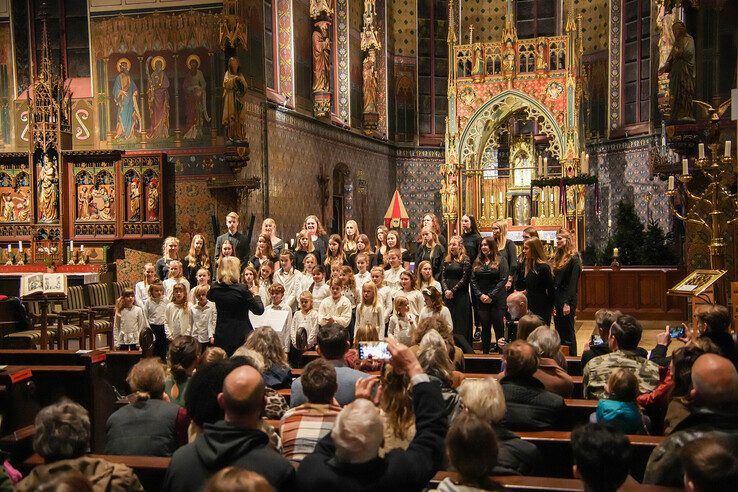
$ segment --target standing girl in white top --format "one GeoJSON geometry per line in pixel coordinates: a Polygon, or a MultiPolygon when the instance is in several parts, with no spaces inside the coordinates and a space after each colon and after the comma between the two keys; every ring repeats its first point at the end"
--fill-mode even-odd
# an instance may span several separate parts
{"type": "Polygon", "coordinates": [[[210,289],[210,285],[199,285],[193,289],[195,301],[190,308],[190,326],[189,335],[197,340],[201,348],[201,353],[209,345],[214,343],[214,334],[217,317],[217,313],[215,304],[207,299],[207,294],[210,289]]]}
{"type": "Polygon", "coordinates": [[[271,304],[271,298],[269,294],[269,287],[273,284],[274,264],[271,260],[265,260],[261,262],[259,270],[259,279],[258,281],[259,295],[264,305],[271,304]]]}
{"type": "Polygon", "coordinates": [[[144,280],[137,282],[135,286],[135,304],[143,309],[145,306],[145,301],[148,299],[149,295],[148,291],[150,286],[154,281],[159,280],[156,271],[155,265],[152,263],[146,263],[144,267],[144,280]]]}
{"type": "Polygon", "coordinates": [[[426,318],[437,317],[452,331],[453,331],[453,322],[451,314],[449,310],[445,305],[442,299],[441,293],[434,287],[427,287],[422,292],[424,299],[425,305],[421,311],[419,317],[419,321],[426,318]]]}
{"type": "Polygon", "coordinates": [[[185,286],[185,298],[190,289],[189,281],[184,277],[181,262],[177,260],[172,260],[169,264],[168,278],[163,282],[165,291],[165,297],[171,300],[171,296],[173,291],[173,286],[176,285],[181,284],[185,286]]]}
{"type": "Polygon", "coordinates": [[[369,258],[367,254],[361,251],[356,257],[356,262],[357,272],[354,276],[355,281],[358,292],[359,290],[360,292],[364,284],[371,281],[371,275],[368,269],[370,263],[369,258]]]}
{"type": "Polygon", "coordinates": [[[388,287],[384,285],[384,267],[380,266],[374,266],[371,271],[371,276],[372,282],[377,287],[378,297],[383,306],[385,315],[385,324],[387,323],[392,312],[392,290],[388,287]]]}
{"type": "Polygon", "coordinates": [[[416,286],[419,291],[431,286],[435,287],[440,293],[442,289],[440,282],[433,277],[433,270],[430,262],[426,260],[422,260],[416,267],[416,286]]]}
{"type": "Polygon", "coordinates": [[[401,290],[400,279],[400,275],[404,270],[402,266],[401,254],[399,249],[391,249],[386,256],[390,268],[385,271],[384,280],[385,285],[394,291],[401,290]]]}
{"type": "Polygon", "coordinates": [[[145,313],[148,324],[154,335],[154,355],[166,362],[168,347],[165,330],[166,308],[170,301],[164,295],[164,288],[161,281],[155,281],[149,288],[149,297],[145,304],[145,313]]]}
{"type": "Polygon", "coordinates": [[[312,302],[316,311],[319,307],[324,298],[330,297],[330,287],[325,281],[325,268],[321,265],[317,265],[313,270],[312,279],[313,281],[311,285],[305,290],[310,292],[312,296],[312,302]]]}
{"type": "Polygon", "coordinates": [[[388,330],[388,335],[392,335],[401,343],[409,346],[412,345],[412,331],[415,329],[417,317],[410,312],[410,304],[406,296],[402,294],[395,297],[394,304],[395,313],[390,318],[388,330]]]}
{"type": "Polygon", "coordinates": [[[300,309],[294,314],[290,331],[290,348],[288,357],[291,367],[302,367],[302,353],[306,350],[312,350],[315,346],[317,341],[318,325],[318,314],[317,310],[313,308],[313,297],[310,292],[306,291],[300,294],[299,301],[300,309]],[[305,331],[305,342],[304,346],[298,341],[299,333],[304,329],[305,331]]]}
{"type": "Polygon", "coordinates": [[[322,301],[318,310],[320,326],[328,326],[335,323],[344,328],[348,327],[352,319],[351,304],[343,295],[343,288],[340,279],[336,279],[331,282],[330,289],[331,295],[322,301]]]}
{"type": "Polygon", "coordinates": [[[187,295],[188,291],[183,284],[176,284],[173,288],[171,302],[167,305],[165,313],[165,330],[166,336],[169,341],[175,337],[187,334],[190,330],[190,319],[189,304],[187,300],[187,295]]]}
{"type": "Polygon", "coordinates": [[[148,326],[142,308],[139,306],[135,305],[135,295],[133,289],[125,288],[116,303],[116,312],[114,322],[114,344],[118,350],[136,350],[138,346],[139,336],[140,332],[148,326]]]}
{"type": "Polygon", "coordinates": [[[379,300],[376,286],[371,282],[363,284],[362,293],[362,302],[356,309],[356,326],[362,327],[368,325],[372,325],[376,330],[379,341],[384,338],[385,324],[385,316],[382,304],[379,300]]]}
{"type": "MultiPolygon", "coordinates": [[[[303,260],[303,268],[302,272],[303,276],[302,281],[301,291],[309,290],[313,282],[313,272],[315,268],[318,264],[317,257],[312,253],[308,253],[303,260]]],[[[297,268],[296,264],[294,268],[297,268]]]]}
{"type": "Polygon", "coordinates": [[[417,290],[415,286],[415,279],[411,273],[407,271],[403,271],[400,276],[401,291],[394,291],[394,296],[403,295],[407,298],[410,304],[410,312],[417,317],[424,306],[424,300],[421,291],[417,290]]]}
{"type": "Polygon", "coordinates": [[[285,289],[283,285],[279,283],[274,283],[269,288],[269,292],[272,302],[265,307],[264,315],[266,315],[271,311],[284,311],[287,313],[284,324],[280,327],[276,326],[271,326],[279,337],[283,352],[288,353],[290,344],[290,330],[292,322],[292,312],[291,308],[287,303],[285,299],[285,289]]]}

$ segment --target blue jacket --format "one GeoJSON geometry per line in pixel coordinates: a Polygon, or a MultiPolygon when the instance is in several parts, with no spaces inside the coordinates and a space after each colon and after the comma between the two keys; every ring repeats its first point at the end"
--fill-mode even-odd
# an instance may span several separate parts
{"type": "Polygon", "coordinates": [[[626,402],[604,399],[600,399],[596,411],[597,422],[602,423],[609,423],[615,426],[627,434],[637,434],[645,432],[644,426],[643,417],[636,403],[634,402],[626,402]]]}

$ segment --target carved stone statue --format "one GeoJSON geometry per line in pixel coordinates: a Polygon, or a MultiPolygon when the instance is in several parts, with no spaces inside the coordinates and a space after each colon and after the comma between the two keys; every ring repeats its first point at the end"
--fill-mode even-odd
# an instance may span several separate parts
{"type": "Polygon", "coordinates": [[[313,84],[312,88],[313,92],[329,92],[330,88],[329,82],[330,76],[330,68],[331,50],[329,34],[328,30],[330,23],[326,21],[321,21],[316,23],[312,38],[313,42],[313,84]]]}
{"type": "Polygon", "coordinates": [[[58,187],[59,179],[55,163],[44,154],[42,167],[39,171],[39,222],[48,223],[52,223],[57,221],[59,217],[58,212],[58,187]]]}
{"type": "Polygon", "coordinates": [[[245,137],[245,100],[246,90],[248,86],[244,77],[240,72],[238,59],[234,57],[230,57],[228,64],[228,69],[224,75],[223,86],[223,107],[222,124],[226,131],[228,138],[232,140],[243,140],[245,137]]]}
{"type": "Polygon", "coordinates": [[[695,90],[695,69],[694,65],[695,47],[693,38],[687,33],[685,23],[678,21],[673,24],[674,44],[664,66],[659,69],[659,73],[669,73],[669,87],[671,102],[671,119],[675,121],[695,121],[692,112],[692,107],[695,90]]]}
{"type": "Polygon", "coordinates": [[[363,94],[364,98],[363,113],[377,113],[378,85],[378,76],[376,66],[376,54],[375,50],[369,50],[363,62],[363,94]]]}
{"type": "Polygon", "coordinates": [[[668,12],[663,4],[660,8],[657,19],[657,23],[660,32],[660,36],[658,41],[659,55],[659,62],[658,67],[659,69],[663,68],[666,63],[674,43],[674,36],[672,28],[675,19],[673,13],[669,9],[668,12]]]}

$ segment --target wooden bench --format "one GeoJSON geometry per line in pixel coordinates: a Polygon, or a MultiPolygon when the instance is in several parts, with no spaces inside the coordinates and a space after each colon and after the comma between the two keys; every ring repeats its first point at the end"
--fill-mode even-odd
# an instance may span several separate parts
{"type": "MultiPolygon", "coordinates": [[[[579,492],[584,490],[583,483],[576,479],[568,478],[539,477],[525,476],[495,476],[490,478],[506,490],[542,490],[560,492],[579,492]]],[[[619,492],[676,492],[682,490],[673,488],[650,485],[642,485],[635,480],[629,477],[619,490],[619,492]]],[[[435,474],[430,483],[431,486],[436,486],[443,480],[448,477],[455,481],[458,480],[458,473],[449,471],[440,471],[435,474]]]]}
{"type": "Polygon", "coordinates": [[[33,424],[35,416],[41,407],[35,397],[36,386],[33,380],[33,375],[31,371],[25,368],[7,368],[0,372],[0,411],[2,418],[0,422],[0,435],[4,435],[22,427],[33,424]]]}
{"type": "MultiPolygon", "coordinates": [[[[463,373],[465,379],[483,379],[489,377],[494,377],[499,380],[503,374],[499,373],[497,374],[477,373],[470,373],[466,372],[468,373],[463,373]]],[[[583,395],[583,376],[572,376],[573,384],[574,382],[573,395],[575,396],[579,396],[583,395]]]]}

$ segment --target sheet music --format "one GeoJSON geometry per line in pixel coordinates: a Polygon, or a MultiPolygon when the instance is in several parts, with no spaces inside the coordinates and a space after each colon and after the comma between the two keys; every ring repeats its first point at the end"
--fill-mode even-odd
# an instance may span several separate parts
{"type": "Polygon", "coordinates": [[[256,315],[250,312],[249,314],[249,318],[254,329],[260,327],[269,326],[277,332],[279,333],[283,331],[289,312],[286,310],[270,310],[265,311],[263,315],[256,315]]]}

